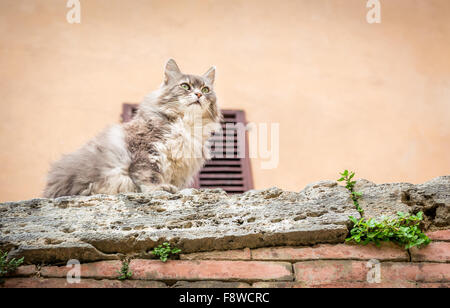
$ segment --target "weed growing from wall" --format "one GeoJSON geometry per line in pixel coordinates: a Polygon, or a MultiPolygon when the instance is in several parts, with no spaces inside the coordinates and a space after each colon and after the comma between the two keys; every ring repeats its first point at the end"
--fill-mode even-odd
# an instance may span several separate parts
{"type": "Polygon", "coordinates": [[[346,169],[338,180],[339,182],[346,181],[346,187],[349,192],[354,205],[361,216],[359,220],[351,216],[349,218],[353,224],[349,237],[345,240],[363,244],[367,244],[373,241],[377,246],[384,241],[389,241],[401,245],[406,249],[416,246],[423,246],[429,244],[431,241],[423,232],[420,228],[420,223],[423,219],[423,213],[420,212],[415,215],[399,212],[394,218],[381,217],[379,221],[372,218],[367,220],[364,216],[364,211],[359,204],[359,200],[362,196],[362,192],[354,192],[354,186],[357,182],[352,180],[356,172],[350,172],[346,169]]]}
{"type": "Polygon", "coordinates": [[[157,247],[152,251],[152,254],[159,257],[162,262],[166,262],[169,257],[169,256],[179,254],[181,251],[182,250],[174,247],[172,249],[170,243],[165,242],[157,247]]]}
{"type": "Polygon", "coordinates": [[[24,259],[23,257],[17,260],[15,258],[9,259],[8,258],[8,252],[4,252],[0,250],[0,283],[4,282],[3,281],[3,277],[10,273],[12,273],[16,271],[19,266],[23,263],[24,259]]]}
{"type": "Polygon", "coordinates": [[[120,276],[117,277],[118,280],[125,280],[132,277],[133,273],[129,270],[129,262],[126,260],[125,259],[122,263],[122,266],[120,271],[117,271],[120,276]]]}

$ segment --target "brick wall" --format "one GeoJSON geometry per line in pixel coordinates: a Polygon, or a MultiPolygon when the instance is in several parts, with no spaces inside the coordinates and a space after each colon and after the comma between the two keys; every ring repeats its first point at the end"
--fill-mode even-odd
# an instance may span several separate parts
{"type": "Polygon", "coordinates": [[[207,252],[180,255],[179,260],[171,260],[165,263],[158,260],[134,259],[130,261],[130,270],[134,273],[130,280],[119,281],[117,272],[121,267],[121,261],[104,261],[81,264],[81,282],[77,284],[70,284],[65,280],[69,268],[62,266],[44,266],[28,265],[20,267],[14,274],[7,278],[2,287],[181,287],[446,287],[450,287],[450,230],[434,231],[428,234],[433,241],[429,246],[421,249],[414,248],[408,251],[389,243],[377,247],[373,245],[361,246],[346,244],[323,244],[310,247],[279,247],[207,252]],[[380,283],[368,283],[367,274],[372,270],[368,261],[372,259],[379,260],[380,283]]]}

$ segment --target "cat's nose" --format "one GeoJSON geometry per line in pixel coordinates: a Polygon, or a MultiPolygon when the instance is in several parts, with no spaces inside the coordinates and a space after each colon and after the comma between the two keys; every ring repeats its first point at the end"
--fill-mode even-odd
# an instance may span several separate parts
{"type": "Polygon", "coordinates": [[[203,95],[201,93],[195,93],[198,98],[199,98],[203,95]]]}

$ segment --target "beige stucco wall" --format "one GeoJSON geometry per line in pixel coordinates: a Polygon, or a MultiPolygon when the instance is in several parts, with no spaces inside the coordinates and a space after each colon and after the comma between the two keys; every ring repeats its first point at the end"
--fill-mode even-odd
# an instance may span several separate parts
{"type": "Polygon", "coordinates": [[[77,148],[109,124],[118,122],[122,102],[139,102],[145,94],[159,86],[164,62],[173,56],[187,73],[202,73],[213,63],[218,69],[216,90],[222,107],[245,109],[249,122],[280,122],[280,161],[277,169],[261,170],[259,159],[254,159],[252,165],[256,188],[275,186],[298,191],[307,183],[322,179],[334,179],[344,167],[356,170],[358,176],[378,182],[402,181],[416,183],[450,172],[450,0],[382,0],[382,24],[366,23],[366,0],[308,0],[286,1],[240,0],[212,1],[82,0],[82,24],[66,23],[66,0],[0,0],[0,201],[24,199],[40,196],[50,162],[77,148]]]}

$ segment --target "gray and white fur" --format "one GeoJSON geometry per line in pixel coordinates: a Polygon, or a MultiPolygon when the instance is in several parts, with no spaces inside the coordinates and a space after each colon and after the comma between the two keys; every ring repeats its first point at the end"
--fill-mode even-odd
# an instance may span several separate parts
{"type": "Polygon", "coordinates": [[[111,126],[73,153],[64,156],[51,166],[44,195],[47,199],[61,196],[126,193],[131,192],[145,192],[155,190],[164,190],[172,192],[189,185],[194,177],[209,157],[208,140],[212,132],[220,128],[221,113],[216,102],[216,97],[213,87],[216,69],[212,67],[202,76],[183,74],[174,60],[170,59],[165,66],[164,81],[159,89],[149,94],[140,105],[134,118],[129,122],[111,126]]]}

